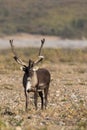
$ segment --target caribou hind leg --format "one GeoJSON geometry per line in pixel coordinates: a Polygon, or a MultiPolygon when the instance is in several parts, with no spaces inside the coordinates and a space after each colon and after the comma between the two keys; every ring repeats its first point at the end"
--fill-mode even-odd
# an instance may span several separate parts
{"type": "Polygon", "coordinates": [[[41,90],[39,93],[39,95],[41,99],[41,108],[43,111],[43,94],[41,90]]]}
{"type": "Polygon", "coordinates": [[[45,88],[44,91],[45,104],[45,108],[46,110],[48,99],[47,101],[48,93],[49,86],[45,88]]]}

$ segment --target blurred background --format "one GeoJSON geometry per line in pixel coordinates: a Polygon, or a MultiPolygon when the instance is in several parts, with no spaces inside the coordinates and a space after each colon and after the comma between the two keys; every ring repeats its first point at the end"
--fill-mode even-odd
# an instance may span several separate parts
{"type": "MultiPolygon", "coordinates": [[[[4,37],[12,35],[13,39],[14,38],[13,35],[16,35],[20,37],[19,40],[22,37],[24,37],[24,39],[32,39],[29,41],[32,46],[33,41],[34,42],[36,46],[38,41],[36,36],[33,40],[31,36],[30,37],[27,35],[23,35],[23,34],[29,34],[46,36],[57,36],[52,40],[56,42],[50,42],[50,37],[48,38],[47,45],[53,47],[53,45],[57,47],[57,46],[61,47],[72,47],[76,45],[77,47],[84,46],[82,47],[87,46],[86,40],[84,44],[83,40],[84,41],[87,37],[87,0],[42,0],[0,0],[0,33],[1,39],[3,35],[4,37]],[[79,39],[81,43],[78,44],[79,41],[75,42],[73,40],[73,46],[71,41],[66,42],[64,41],[61,42],[61,39],[65,40],[66,39],[72,39],[77,40],[79,39]],[[19,35],[22,34],[22,35],[23,36],[19,35]]],[[[4,46],[4,43],[6,45],[3,40],[2,38],[0,41],[0,44],[4,46]],[[3,41],[3,45],[2,43],[3,41]]],[[[21,42],[21,45],[25,44],[29,45],[29,43],[25,41],[21,42]]],[[[17,38],[18,44],[20,43],[20,40],[19,42],[17,38]]]]}

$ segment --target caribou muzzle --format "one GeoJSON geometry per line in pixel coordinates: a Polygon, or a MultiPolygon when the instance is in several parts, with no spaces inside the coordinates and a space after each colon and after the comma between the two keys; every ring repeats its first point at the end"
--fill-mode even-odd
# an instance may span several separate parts
{"type": "Polygon", "coordinates": [[[27,92],[29,93],[30,92],[35,92],[35,89],[34,89],[29,90],[28,88],[27,92]]]}
{"type": "Polygon", "coordinates": [[[31,92],[35,92],[35,87],[33,87],[31,82],[31,78],[30,77],[27,79],[26,90],[28,93],[31,92]]]}

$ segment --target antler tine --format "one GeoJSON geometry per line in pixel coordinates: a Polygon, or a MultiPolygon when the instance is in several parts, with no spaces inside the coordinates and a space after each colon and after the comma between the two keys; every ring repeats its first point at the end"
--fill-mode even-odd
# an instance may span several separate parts
{"type": "Polygon", "coordinates": [[[44,58],[44,56],[41,56],[41,52],[43,45],[45,41],[45,39],[42,39],[41,41],[41,45],[39,51],[39,56],[38,54],[39,58],[39,59],[34,62],[35,65],[42,61],[44,58]]]}
{"type": "Polygon", "coordinates": [[[18,57],[14,49],[13,40],[9,40],[11,47],[11,49],[13,53],[16,57],[18,57]]]}
{"type": "Polygon", "coordinates": [[[9,40],[13,54],[14,54],[14,58],[17,63],[23,66],[27,66],[26,65],[17,55],[14,49],[13,40],[9,40]]]}
{"type": "Polygon", "coordinates": [[[39,51],[39,57],[41,54],[41,50],[45,41],[45,39],[42,39],[41,41],[41,45],[39,51]]]}

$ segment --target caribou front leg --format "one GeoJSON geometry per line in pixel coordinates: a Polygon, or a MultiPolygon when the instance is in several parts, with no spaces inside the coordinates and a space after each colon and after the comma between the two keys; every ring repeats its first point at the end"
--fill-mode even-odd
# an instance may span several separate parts
{"type": "Polygon", "coordinates": [[[43,94],[41,90],[39,93],[39,95],[41,99],[41,108],[43,111],[43,94]]]}
{"type": "Polygon", "coordinates": [[[25,89],[25,111],[29,110],[28,109],[28,94],[25,89]]]}
{"type": "Polygon", "coordinates": [[[44,90],[45,102],[45,108],[46,110],[48,99],[47,101],[48,92],[48,88],[47,86],[44,90]]]}
{"type": "Polygon", "coordinates": [[[36,90],[34,93],[34,102],[36,110],[37,110],[37,105],[38,93],[36,90]]]}

